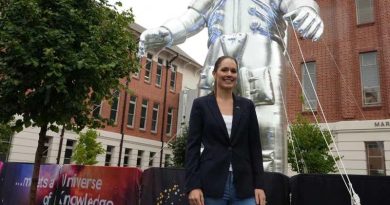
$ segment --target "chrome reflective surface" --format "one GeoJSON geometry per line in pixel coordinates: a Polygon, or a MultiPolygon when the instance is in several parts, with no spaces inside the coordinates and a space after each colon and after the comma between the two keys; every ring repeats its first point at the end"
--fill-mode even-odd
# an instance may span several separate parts
{"type": "Polygon", "coordinates": [[[181,43],[207,26],[209,35],[208,44],[208,52],[201,75],[199,83],[199,96],[205,95],[211,92],[213,88],[213,78],[212,74],[213,66],[217,58],[223,55],[235,56],[239,63],[239,76],[237,94],[253,100],[256,106],[256,111],[259,122],[265,170],[287,173],[286,121],[282,99],[284,88],[284,72],[286,61],[285,55],[286,36],[288,21],[304,38],[318,40],[323,33],[323,24],[319,15],[319,8],[314,0],[195,0],[188,8],[187,12],[178,18],[170,20],[165,24],[158,28],[147,30],[141,34],[140,41],[139,55],[145,55],[145,51],[149,49],[159,49],[181,43]]]}

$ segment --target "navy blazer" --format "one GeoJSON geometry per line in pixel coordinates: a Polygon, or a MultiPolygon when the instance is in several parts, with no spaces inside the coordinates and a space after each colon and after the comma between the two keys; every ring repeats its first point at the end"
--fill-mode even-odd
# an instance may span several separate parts
{"type": "Polygon", "coordinates": [[[254,188],[263,189],[263,164],[258,121],[255,110],[255,106],[251,100],[233,95],[233,118],[231,136],[229,137],[225,123],[216,101],[215,95],[207,95],[194,100],[191,112],[189,126],[185,165],[186,171],[186,191],[187,193],[196,188],[202,189],[204,195],[207,197],[222,198],[228,175],[230,163],[232,164],[233,172],[233,180],[238,198],[245,198],[254,196],[254,188]],[[204,144],[204,151],[200,153],[201,144],[204,144]]]}

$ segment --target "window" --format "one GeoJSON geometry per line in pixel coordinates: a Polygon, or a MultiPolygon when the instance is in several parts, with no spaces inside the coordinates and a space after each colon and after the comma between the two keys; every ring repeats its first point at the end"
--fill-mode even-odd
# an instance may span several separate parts
{"type": "Polygon", "coordinates": [[[356,0],[356,8],[357,24],[363,24],[367,23],[374,22],[374,11],[373,0],[356,0]]]}
{"type": "Polygon", "coordinates": [[[142,104],[141,111],[140,124],[139,128],[142,130],[145,130],[146,128],[147,113],[148,101],[149,100],[143,99],[142,104]]]}
{"type": "Polygon", "coordinates": [[[1,138],[0,141],[0,145],[4,148],[0,150],[0,161],[5,162],[9,161],[8,160],[9,152],[10,154],[11,143],[13,136],[6,133],[4,133],[4,135],[0,133],[1,138]]]}
{"type": "Polygon", "coordinates": [[[150,82],[151,75],[152,69],[152,61],[153,55],[149,53],[148,52],[147,56],[145,68],[145,73],[144,78],[146,82],[150,82]]]}
{"type": "Polygon", "coordinates": [[[170,82],[170,90],[174,91],[175,90],[176,82],[176,77],[177,67],[176,65],[172,65],[171,69],[170,82]]]}
{"type": "Polygon", "coordinates": [[[368,53],[361,53],[360,56],[360,63],[361,81],[362,87],[363,105],[365,106],[376,105],[381,103],[379,74],[377,62],[377,52],[370,52],[368,53]]]}
{"type": "Polygon", "coordinates": [[[139,78],[139,71],[137,72],[132,73],[132,76],[135,78],[139,78]]]}
{"type": "Polygon", "coordinates": [[[101,111],[101,107],[102,103],[101,102],[99,103],[95,103],[93,107],[92,114],[94,118],[98,118],[100,115],[101,111]]]}
{"type": "Polygon", "coordinates": [[[112,156],[114,152],[114,146],[108,145],[107,144],[106,155],[105,162],[105,166],[109,166],[111,165],[112,157],[112,156]]]}
{"type": "Polygon", "coordinates": [[[307,111],[312,109],[313,111],[317,110],[316,89],[316,63],[314,62],[310,62],[306,63],[301,64],[302,73],[302,77],[303,95],[302,93],[303,101],[303,111],[307,111]],[[307,68],[306,70],[305,64],[306,64],[307,68]],[[312,84],[310,80],[310,78],[312,80],[312,84]]]}
{"type": "Polygon", "coordinates": [[[138,150],[137,158],[137,162],[136,166],[139,167],[143,166],[142,165],[142,160],[144,151],[140,150],[138,150]]]}
{"type": "Polygon", "coordinates": [[[66,164],[70,164],[71,163],[71,159],[73,151],[73,148],[75,140],[72,140],[68,139],[66,143],[65,154],[64,158],[64,162],[62,163],[66,164]]]}
{"type": "Polygon", "coordinates": [[[167,121],[166,134],[170,135],[172,131],[172,127],[173,115],[173,109],[174,108],[170,107],[168,109],[167,117],[167,121]]]}
{"type": "Polygon", "coordinates": [[[118,111],[119,97],[119,91],[117,90],[113,93],[112,106],[111,104],[110,120],[113,120],[111,121],[116,122],[117,115],[118,111]]]}
{"type": "Polygon", "coordinates": [[[367,163],[368,175],[386,175],[385,170],[384,146],[384,145],[383,141],[378,141],[376,142],[365,142],[366,151],[367,163]]]}
{"type": "Polygon", "coordinates": [[[158,103],[154,103],[153,108],[152,119],[152,123],[151,132],[157,132],[158,122],[159,105],[158,103]]]}
{"type": "Polygon", "coordinates": [[[169,167],[171,163],[170,164],[171,158],[170,154],[165,154],[164,163],[164,167],[169,167]]]}
{"type": "Polygon", "coordinates": [[[163,61],[161,58],[158,58],[158,63],[156,73],[156,82],[155,82],[157,86],[161,86],[162,73],[162,69],[163,61]]]}
{"type": "Polygon", "coordinates": [[[137,97],[135,96],[130,96],[129,108],[128,115],[127,125],[130,127],[134,127],[135,114],[136,108],[136,101],[137,97]]]}
{"type": "Polygon", "coordinates": [[[42,154],[42,163],[48,163],[48,154],[49,150],[52,137],[48,136],[46,136],[44,143],[44,150],[42,154]]]}
{"type": "Polygon", "coordinates": [[[128,148],[125,148],[124,158],[123,165],[124,167],[128,167],[130,165],[131,155],[132,149],[128,148]]]}
{"type": "MultiPolygon", "coordinates": [[[[136,72],[132,73],[132,76],[135,78],[139,78],[139,73],[141,69],[138,68],[138,70],[136,72]]],[[[142,61],[141,63],[142,59],[140,57],[139,61],[139,65],[142,65],[142,61]]]]}
{"type": "Polygon", "coordinates": [[[156,153],[154,152],[150,152],[149,159],[149,167],[153,167],[154,159],[156,153]]]}

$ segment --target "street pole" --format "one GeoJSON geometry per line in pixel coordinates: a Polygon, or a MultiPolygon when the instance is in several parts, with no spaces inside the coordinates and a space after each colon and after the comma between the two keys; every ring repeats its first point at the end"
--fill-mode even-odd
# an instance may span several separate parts
{"type": "Polygon", "coordinates": [[[65,126],[63,125],[60,136],[60,139],[58,152],[56,162],[58,165],[60,162],[61,154],[62,150],[63,140],[65,128],[65,126]]]}
{"type": "Polygon", "coordinates": [[[166,109],[166,103],[167,93],[168,87],[167,89],[168,81],[168,77],[169,71],[168,73],[171,64],[179,55],[180,54],[176,53],[176,56],[171,59],[172,60],[166,61],[166,68],[165,85],[163,103],[163,116],[161,130],[161,134],[160,138],[161,142],[160,157],[160,169],[162,166],[163,153],[164,145],[164,129],[166,109]]]}

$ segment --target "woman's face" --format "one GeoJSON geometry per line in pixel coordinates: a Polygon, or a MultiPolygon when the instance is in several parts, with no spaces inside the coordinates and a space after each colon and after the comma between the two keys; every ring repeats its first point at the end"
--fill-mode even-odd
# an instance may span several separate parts
{"type": "Polygon", "coordinates": [[[232,89],[236,86],[237,76],[237,66],[234,60],[227,58],[222,61],[216,71],[213,73],[216,85],[218,89],[232,89]]]}

